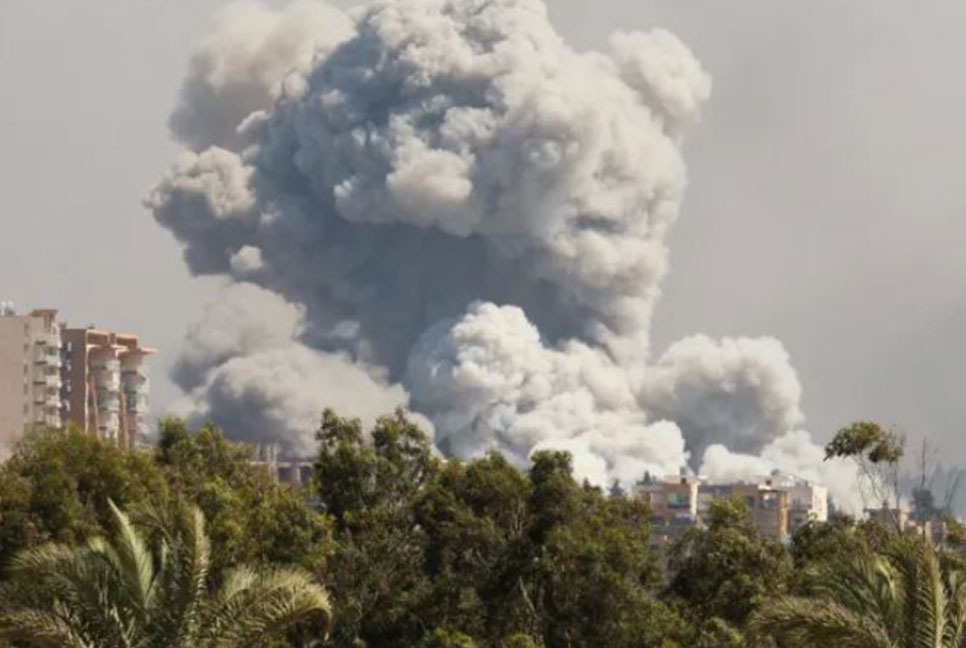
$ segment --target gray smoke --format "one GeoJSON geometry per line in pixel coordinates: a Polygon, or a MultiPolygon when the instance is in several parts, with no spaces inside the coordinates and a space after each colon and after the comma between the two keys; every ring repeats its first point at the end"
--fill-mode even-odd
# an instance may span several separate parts
{"type": "Polygon", "coordinates": [[[689,338],[650,361],[649,325],[668,266],[667,232],[677,218],[686,180],[679,139],[710,93],[710,80],[684,45],[666,30],[616,34],[608,52],[576,52],[555,33],[539,0],[386,0],[349,17],[323,5],[305,2],[278,13],[246,4],[222,14],[212,35],[195,56],[171,125],[188,149],[147,200],[157,220],[184,244],[186,262],[193,273],[223,275],[238,283],[191,333],[174,377],[191,395],[193,410],[246,437],[282,440],[292,451],[305,449],[322,406],[368,413],[403,403],[432,420],[440,449],[466,458],[497,448],[522,465],[536,448],[571,449],[579,473],[598,483],[676,471],[686,463],[720,475],[734,468],[816,470],[815,445],[801,429],[800,386],[781,343],[771,340],[689,338]]]}
{"type": "Polygon", "coordinates": [[[383,371],[353,361],[344,353],[323,351],[306,346],[299,338],[305,330],[305,308],[287,302],[278,294],[249,283],[237,283],[228,287],[219,300],[209,306],[201,320],[189,328],[180,360],[172,371],[174,379],[188,394],[178,408],[196,423],[212,419],[239,437],[282,445],[291,453],[306,457],[314,451],[314,431],[319,421],[321,403],[337,405],[343,414],[360,417],[369,426],[379,416],[407,403],[406,391],[400,386],[387,384],[383,371]]]}

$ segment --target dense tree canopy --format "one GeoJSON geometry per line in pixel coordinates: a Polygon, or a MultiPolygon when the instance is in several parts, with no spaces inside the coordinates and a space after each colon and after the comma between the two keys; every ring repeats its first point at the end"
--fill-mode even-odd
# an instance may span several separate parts
{"type": "MultiPolygon", "coordinates": [[[[513,648],[785,648],[807,639],[791,629],[798,623],[810,622],[814,637],[826,637],[817,625],[839,604],[823,580],[845,573],[852,584],[874,571],[898,580],[933,569],[931,560],[891,526],[839,517],[803,526],[787,546],[759,536],[743,500],[716,500],[702,522],[663,551],[649,547],[650,512],[642,500],[619,486],[603,490],[575,480],[569,453],[552,451],[537,452],[523,471],[495,453],[468,462],[440,457],[425,434],[401,412],[383,418],[369,431],[358,421],[325,412],[318,433],[318,453],[309,487],[278,485],[265,468],[252,462],[250,451],[210,425],[191,431],[177,418],[161,422],[158,444],[151,450],[127,451],[78,431],[38,431],[27,436],[0,471],[0,588],[21,587],[25,571],[14,555],[28,556],[54,541],[66,555],[94,536],[110,537],[117,529],[116,507],[128,511],[152,551],[164,544],[160,531],[178,512],[195,507],[205,519],[210,546],[205,606],[218,600],[219,587],[234,587],[241,567],[273,573],[297,566],[328,590],[333,615],[298,624],[260,646],[513,648]]],[[[847,427],[829,446],[829,454],[892,464],[898,445],[895,437],[870,423],[847,427]]],[[[947,549],[935,554],[944,595],[958,602],[966,576],[960,557],[966,533],[950,518],[947,549]]],[[[163,571],[161,553],[150,564],[163,571]]]]}
{"type": "Polygon", "coordinates": [[[162,514],[144,515],[141,528],[109,502],[113,517],[110,535],[92,537],[76,545],[45,544],[19,552],[11,563],[9,579],[0,585],[0,637],[31,647],[63,646],[73,648],[117,647],[122,648],[231,648],[263,646],[299,622],[313,618],[324,623],[332,613],[327,594],[306,571],[294,569],[255,569],[240,566],[227,571],[220,587],[212,589],[209,576],[210,546],[204,527],[204,518],[199,509],[182,505],[162,514]]]}

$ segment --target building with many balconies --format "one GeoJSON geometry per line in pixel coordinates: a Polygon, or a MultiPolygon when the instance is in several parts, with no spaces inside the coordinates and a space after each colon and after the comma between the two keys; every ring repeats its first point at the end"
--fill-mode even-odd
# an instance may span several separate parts
{"type": "Polygon", "coordinates": [[[38,309],[24,315],[17,315],[9,304],[0,304],[0,459],[8,451],[25,428],[35,425],[58,427],[62,424],[61,395],[61,370],[62,364],[60,327],[56,321],[56,309],[38,309]]]}
{"type": "Polygon", "coordinates": [[[23,315],[17,315],[10,304],[0,304],[0,459],[4,456],[26,429],[34,426],[61,427],[69,422],[102,438],[114,440],[127,447],[132,447],[145,437],[147,430],[149,380],[144,359],[156,351],[140,344],[137,335],[115,333],[93,328],[69,328],[56,321],[57,310],[37,309],[23,315]]]}
{"type": "Polygon", "coordinates": [[[115,333],[95,328],[74,329],[66,328],[63,333],[65,359],[65,375],[70,388],[66,418],[76,425],[93,433],[101,438],[114,440],[127,447],[132,447],[146,437],[147,426],[149,379],[144,359],[156,351],[152,348],[141,346],[136,335],[115,333]]]}

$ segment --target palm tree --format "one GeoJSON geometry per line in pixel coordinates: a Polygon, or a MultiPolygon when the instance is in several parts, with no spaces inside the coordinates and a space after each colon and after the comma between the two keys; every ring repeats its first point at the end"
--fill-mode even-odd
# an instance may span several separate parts
{"type": "Polygon", "coordinates": [[[941,557],[929,543],[920,539],[904,539],[885,555],[872,554],[831,561],[810,574],[806,596],[786,596],[764,606],[752,620],[752,628],[777,640],[779,645],[805,648],[966,648],[966,580],[961,569],[941,557]]]}
{"type": "Polygon", "coordinates": [[[29,647],[56,648],[219,648],[257,646],[296,623],[318,617],[327,621],[332,612],[326,591],[301,570],[238,568],[227,572],[220,587],[213,591],[208,572],[210,548],[200,510],[181,506],[173,515],[150,514],[140,528],[111,503],[114,525],[110,538],[92,538],[79,547],[51,544],[24,551],[11,562],[8,582],[0,587],[0,637],[29,647]]]}

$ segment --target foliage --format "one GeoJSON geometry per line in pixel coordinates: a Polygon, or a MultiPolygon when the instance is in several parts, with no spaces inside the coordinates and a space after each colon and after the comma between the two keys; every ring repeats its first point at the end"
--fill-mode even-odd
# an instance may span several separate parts
{"type": "Polygon", "coordinates": [[[834,516],[824,523],[812,522],[801,527],[793,538],[790,550],[799,572],[803,572],[812,565],[838,559],[847,560],[851,556],[890,551],[898,538],[891,527],[887,528],[877,521],[871,520],[859,522],[848,516],[834,516]]]}
{"type": "Polygon", "coordinates": [[[159,443],[154,457],[173,491],[199,506],[209,522],[208,526],[214,549],[212,569],[218,574],[228,566],[239,563],[266,562],[281,564],[299,564],[310,569],[320,569],[331,547],[331,529],[326,517],[306,505],[304,492],[297,488],[276,485],[266,469],[251,464],[250,448],[228,441],[222,432],[210,425],[203,426],[196,434],[189,433],[183,422],[177,419],[167,419],[161,422],[159,443]]]}
{"type": "Polygon", "coordinates": [[[569,453],[548,451],[534,454],[530,474],[531,492],[528,504],[530,517],[528,556],[533,566],[531,570],[521,570],[526,592],[536,614],[535,625],[547,646],[655,646],[679,629],[677,617],[655,598],[658,575],[657,565],[647,547],[649,511],[640,502],[621,498],[606,499],[599,489],[579,485],[573,480],[569,453]]]}
{"type": "Polygon", "coordinates": [[[951,516],[947,514],[944,518],[944,523],[946,526],[946,542],[951,548],[962,551],[966,548],[966,525],[951,516]]]}
{"type": "Polygon", "coordinates": [[[462,633],[442,629],[438,629],[427,635],[418,645],[418,648],[476,648],[476,645],[470,637],[462,633]]]}
{"type": "MultiPolygon", "coordinates": [[[[661,554],[649,549],[650,510],[620,483],[603,490],[575,480],[569,453],[553,451],[535,453],[526,472],[496,453],[468,461],[439,458],[423,431],[401,412],[380,419],[372,430],[326,411],[318,433],[319,450],[310,487],[279,486],[248,450],[209,424],[193,431],[177,419],[164,420],[154,452],[127,451],[78,431],[41,431],[28,435],[0,470],[0,582],[8,614],[21,613],[19,631],[28,617],[54,635],[73,623],[85,633],[103,632],[95,645],[173,645],[208,645],[221,626],[211,616],[226,596],[261,581],[281,583],[293,563],[325,584],[332,598],[332,611],[259,639],[259,647],[413,648],[767,648],[816,645],[874,645],[876,631],[898,648],[911,636],[934,640],[940,624],[954,634],[966,573],[966,559],[952,553],[966,546],[964,527],[946,514],[946,553],[931,553],[894,527],[840,516],[801,527],[788,547],[759,536],[743,500],[716,500],[702,521],[661,554]],[[192,553],[205,555],[203,586],[188,588],[196,597],[174,596],[192,582],[192,553]],[[159,584],[154,607],[145,604],[141,579],[159,584]],[[195,515],[206,518],[206,534],[191,531],[195,515]],[[130,522],[110,502],[133,512],[130,522]],[[125,555],[149,556],[133,563],[125,555]],[[864,627],[849,627],[859,617],[864,627]]],[[[828,457],[850,457],[877,479],[894,469],[902,447],[899,436],[868,422],[842,429],[827,449],[828,457]]],[[[920,509],[934,519],[946,510],[922,496],[920,509]]],[[[256,623],[258,617],[245,612],[242,625],[256,623]]]]}
{"type": "Polygon", "coordinates": [[[211,592],[209,577],[210,549],[202,513],[196,508],[181,507],[172,514],[148,516],[147,534],[109,501],[113,516],[112,533],[107,537],[93,537],[78,545],[46,544],[18,553],[11,565],[11,577],[0,590],[0,637],[31,646],[162,648],[200,648],[259,646],[301,620],[331,615],[327,593],[304,572],[292,569],[259,569],[240,567],[227,572],[221,587],[211,592]]]}
{"type": "Polygon", "coordinates": [[[669,569],[672,574],[666,594],[691,621],[696,632],[695,644],[699,639],[707,645],[736,645],[735,630],[743,628],[752,612],[765,600],[779,592],[790,574],[792,565],[786,550],[777,542],[760,537],[751,521],[746,503],[741,498],[719,499],[711,503],[707,529],[689,529],[673,547],[669,560],[669,569]]]}
{"type": "Polygon", "coordinates": [[[437,464],[425,435],[400,413],[380,419],[369,439],[365,438],[359,421],[341,418],[326,410],[318,436],[320,448],[315,470],[318,495],[326,511],[333,516],[336,528],[334,551],[324,576],[335,593],[336,614],[331,643],[341,646],[360,641],[371,647],[414,643],[422,637],[426,627],[419,617],[416,602],[425,597],[429,584],[423,570],[425,535],[416,522],[414,503],[421,490],[436,474],[437,464]]]}
{"type": "Polygon", "coordinates": [[[810,574],[803,591],[798,595],[782,597],[764,606],[756,616],[753,624],[756,629],[790,646],[811,647],[840,646],[844,648],[915,648],[928,646],[935,648],[961,648],[966,642],[966,579],[926,542],[913,537],[905,538],[886,554],[858,554],[821,563],[810,574]]]}
{"type": "Polygon", "coordinates": [[[826,445],[826,458],[865,456],[872,463],[895,463],[903,456],[903,444],[898,435],[883,428],[879,424],[869,421],[861,421],[852,424],[838,431],[832,441],[826,445]]]}
{"type": "MultiPolygon", "coordinates": [[[[859,471],[860,479],[856,485],[865,505],[879,507],[894,511],[900,508],[902,500],[899,463],[904,454],[904,439],[901,434],[886,429],[872,421],[859,421],[839,430],[825,448],[825,460],[840,458],[852,459],[859,471]]],[[[900,516],[890,513],[891,525],[897,531],[902,532],[900,516]]]]}
{"type": "Polygon", "coordinates": [[[108,502],[113,501],[123,507],[136,503],[157,502],[165,498],[168,489],[163,474],[147,454],[124,451],[114,444],[100,441],[79,429],[71,428],[65,431],[37,429],[23,439],[0,471],[0,571],[19,550],[47,541],[78,542],[101,529],[112,517],[108,502]]]}
{"type": "Polygon", "coordinates": [[[659,576],[657,564],[647,547],[648,512],[640,502],[622,497],[606,498],[600,490],[576,483],[568,453],[550,452],[535,454],[529,475],[523,474],[497,454],[466,463],[434,459],[425,435],[401,414],[380,420],[368,442],[358,421],[342,419],[327,411],[319,433],[320,447],[317,476],[320,499],[336,520],[337,546],[325,578],[333,591],[336,608],[332,645],[399,646],[434,641],[458,642],[469,636],[479,646],[659,646],[663,636],[680,631],[680,619],[655,597],[659,576]]]}

